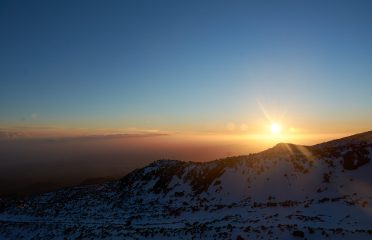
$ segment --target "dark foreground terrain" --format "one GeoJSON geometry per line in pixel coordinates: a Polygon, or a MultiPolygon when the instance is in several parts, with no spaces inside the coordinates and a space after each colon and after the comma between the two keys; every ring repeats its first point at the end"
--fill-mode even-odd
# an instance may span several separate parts
{"type": "Polygon", "coordinates": [[[185,162],[173,160],[159,160],[144,168],[136,170],[119,180],[106,183],[75,187],[16,200],[4,198],[0,200],[0,239],[245,239],[372,239],[372,131],[312,146],[302,146],[291,144],[279,144],[270,149],[256,154],[227,158],[205,163],[185,162]]]}

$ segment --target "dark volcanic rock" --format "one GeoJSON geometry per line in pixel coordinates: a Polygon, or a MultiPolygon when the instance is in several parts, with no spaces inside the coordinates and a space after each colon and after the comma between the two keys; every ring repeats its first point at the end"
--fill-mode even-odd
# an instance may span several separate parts
{"type": "Polygon", "coordinates": [[[303,238],[305,236],[304,232],[299,230],[294,230],[296,231],[293,231],[292,235],[295,237],[299,237],[303,238]]]}
{"type": "Polygon", "coordinates": [[[369,163],[368,151],[364,148],[360,147],[358,147],[346,153],[343,157],[343,165],[344,169],[350,170],[354,170],[368,163],[369,163]]]}

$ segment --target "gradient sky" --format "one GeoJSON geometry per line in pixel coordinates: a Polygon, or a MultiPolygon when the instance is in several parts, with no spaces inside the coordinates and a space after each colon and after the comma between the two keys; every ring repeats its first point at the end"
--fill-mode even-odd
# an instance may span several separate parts
{"type": "Polygon", "coordinates": [[[371,130],[372,123],[372,1],[49,1],[0,1],[0,128],[5,129],[53,127],[71,129],[83,128],[94,129],[136,129],[165,131],[218,132],[232,130],[256,133],[267,117],[264,112],[287,127],[302,129],[307,133],[344,133],[371,130]]]}

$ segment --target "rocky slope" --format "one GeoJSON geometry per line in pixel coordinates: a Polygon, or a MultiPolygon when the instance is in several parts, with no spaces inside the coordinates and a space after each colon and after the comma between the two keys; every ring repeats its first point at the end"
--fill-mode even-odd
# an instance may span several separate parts
{"type": "Polygon", "coordinates": [[[317,239],[372,239],[372,131],[312,146],[303,146],[281,143],[268,150],[255,154],[227,158],[205,163],[185,162],[173,160],[159,160],[142,169],[135,170],[120,180],[101,184],[69,188],[32,197],[16,200],[2,199],[0,203],[0,239],[168,239],[294,239],[298,238],[317,239]]]}

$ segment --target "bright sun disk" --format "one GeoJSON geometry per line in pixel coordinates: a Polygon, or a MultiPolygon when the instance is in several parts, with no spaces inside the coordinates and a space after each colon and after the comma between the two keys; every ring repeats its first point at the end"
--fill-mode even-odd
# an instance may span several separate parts
{"type": "Polygon", "coordinates": [[[282,129],[280,124],[276,123],[272,123],[271,126],[271,131],[273,134],[277,134],[281,132],[282,129]]]}

